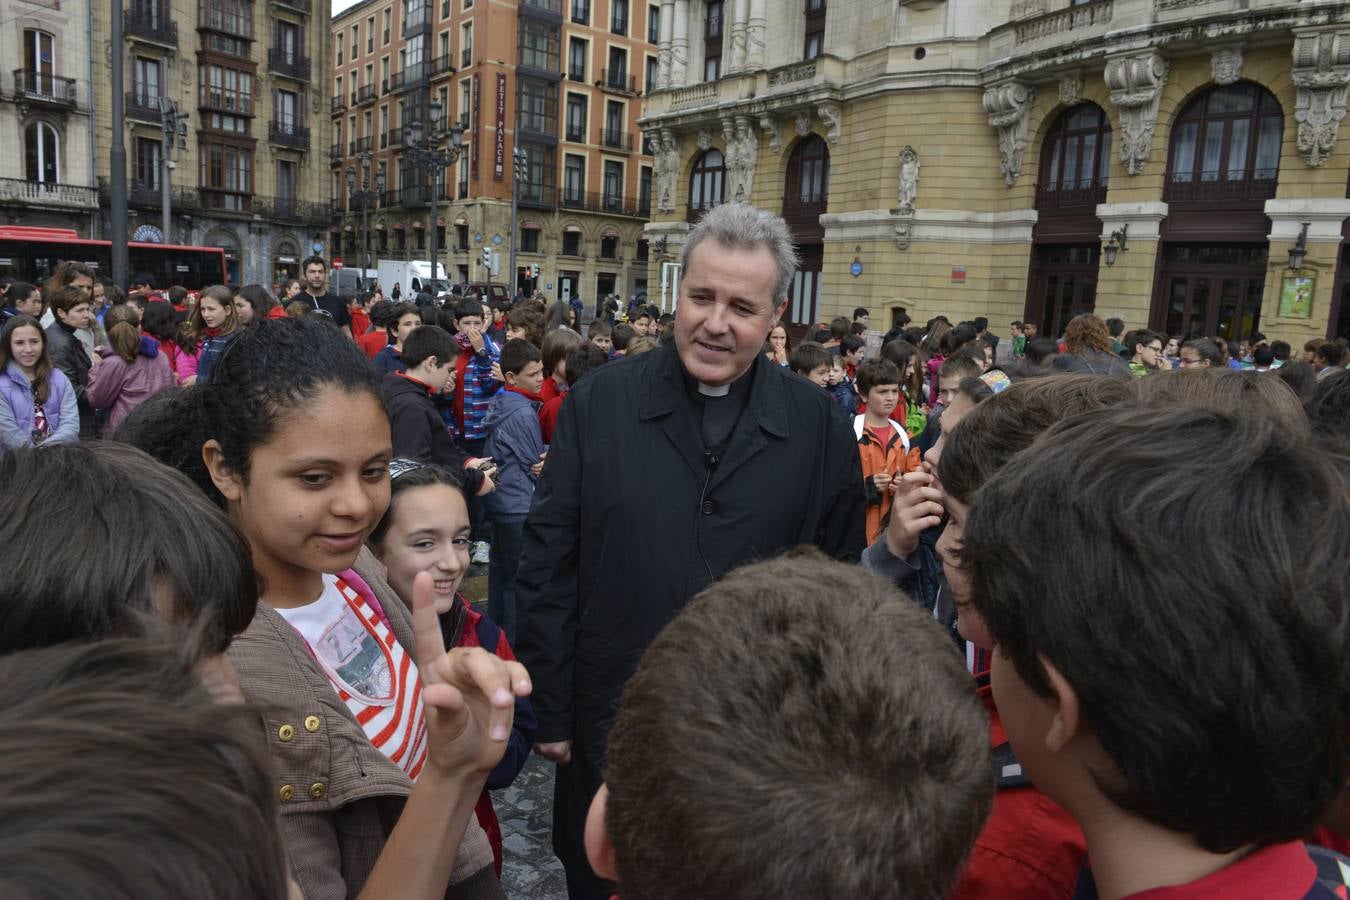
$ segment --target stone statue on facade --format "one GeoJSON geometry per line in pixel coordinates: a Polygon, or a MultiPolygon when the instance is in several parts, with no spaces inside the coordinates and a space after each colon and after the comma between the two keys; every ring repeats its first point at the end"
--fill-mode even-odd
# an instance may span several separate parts
{"type": "Polygon", "coordinates": [[[918,156],[912,146],[906,145],[900,153],[899,194],[899,208],[912,210],[915,206],[920,164],[918,156]]]}

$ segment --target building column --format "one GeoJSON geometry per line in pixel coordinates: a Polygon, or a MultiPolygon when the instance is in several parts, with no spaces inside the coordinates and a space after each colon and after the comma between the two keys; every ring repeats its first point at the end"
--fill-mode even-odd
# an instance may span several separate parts
{"type": "Polygon", "coordinates": [[[675,0],[661,0],[660,4],[658,58],[659,63],[658,74],[658,88],[667,88],[671,86],[672,42],[675,11],[675,0]]]}
{"type": "Polygon", "coordinates": [[[740,71],[747,66],[747,36],[749,12],[749,0],[733,0],[730,4],[724,5],[724,9],[730,9],[731,14],[729,28],[725,32],[730,43],[723,51],[725,59],[730,62],[726,70],[728,74],[740,71]]]}
{"type": "Polygon", "coordinates": [[[766,0],[749,0],[749,10],[746,37],[746,59],[745,63],[747,68],[764,68],[765,61],[766,0]]]}
{"type": "Polygon", "coordinates": [[[683,87],[688,83],[690,6],[689,0],[674,0],[674,6],[671,60],[671,87],[683,87]]]}
{"type": "Polygon", "coordinates": [[[1350,199],[1332,197],[1328,198],[1284,198],[1266,200],[1264,211],[1271,221],[1268,272],[1262,303],[1260,330],[1271,337],[1286,340],[1296,347],[1310,339],[1325,337],[1328,332],[1333,290],[1340,252],[1343,223],[1350,214],[1350,199]],[[1306,309],[1282,302],[1286,286],[1293,292],[1311,280],[1312,302],[1306,309]],[[1294,246],[1305,223],[1309,226],[1305,240],[1306,255],[1302,266],[1297,272],[1288,268],[1289,250],[1294,246]]]}
{"type": "Polygon", "coordinates": [[[1163,202],[1141,202],[1137,203],[1103,203],[1096,206],[1095,212],[1102,225],[1100,240],[1103,246],[1109,242],[1113,232],[1126,229],[1126,250],[1119,252],[1114,266],[1107,266],[1104,257],[1099,265],[1095,309],[1102,318],[1116,316],[1125,320],[1129,329],[1148,326],[1153,299],[1155,274],[1162,223],[1168,215],[1168,205],[1163,202]]]}

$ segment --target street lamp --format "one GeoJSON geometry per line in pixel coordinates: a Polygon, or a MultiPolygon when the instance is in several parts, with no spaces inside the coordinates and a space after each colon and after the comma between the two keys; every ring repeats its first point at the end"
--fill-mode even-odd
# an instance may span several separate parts
{"type": "MultiPolygon", "coordinates": [[[[530,163],[527,153],[519,147],[514,147],[512,152],[513,162],[513,172],[511,198],[511,228],[510,259],[511,287],[519,291],[517,266],[518,212],[518,186],[529,183],[530,163]]],[[[511,292],[513,297],[516,292],[511,292]]]]}
{"type": "Polygon", "coordinates": [[[1127,251],[1127,245],[1128,223],[1119,229],[1112,232],[1108,242],[1104,249],[1104,262],[1109,267],[1114,265],[1119,251],[1127,251]]]}
{"type": "Polygon", "coordinates": [[[368,211],[371,203],[377,201],[384,189],[384,171],[376,172],[376,190],[370,190],[372,157],[369,151],[360,154],[362,173],[361,190],[356,190],[356,173],[354,167],[348,167],[346,171],[348,194],[352,204],[360,204],[362,212],[363,256],[362,272],[360,281],[364,288],[369,288],[366,270],[371,269],[371,259],[369,245],[368,211]]]}
{"type": "Polygon", "coordinates": [[[176,166],[175,151],[186,149],[187,122],[190,113],[178,111],[175,103],[167,97],[160,96],[162,128],[161,161],[161,189],[163,242],[172,244],[171,233],[171,173],[176,166]]]}
{"type": "Polygon", "coordinates": [[[406,162],[430,173],[431,204],[430,243],[430,276],[433,285],[439,276],[437,267],[439,251],[436,229],[438,218],[439,183],[444,170],[459,159],[464,127],[458,120],[445,132],[441,131],[442,104],[434,99],[428,106],[429,131],[425,135],[425,147],[421,146],[424,136],[422,123],[415,120],[409,124],[405,132],[406,162]],[[442,138],[447,139],[448,145],[445,151],[438,150],[442,138]]]}
{"type": "Polygon", "coordinates": [[[1289,269],[1296,271],[1301,269],[1307,254],[1307,238],[1310,222],[1303,222],[1296,243],[1289,251],[1289,269]]]}

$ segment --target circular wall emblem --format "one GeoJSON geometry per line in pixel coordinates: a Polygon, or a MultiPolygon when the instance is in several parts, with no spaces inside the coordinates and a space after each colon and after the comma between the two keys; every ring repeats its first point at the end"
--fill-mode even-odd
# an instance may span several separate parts
{"type": "Polygon", "coordinates": [[[136,242],[147,243],[164,243],[164,236],[160,229],[156,226],[148,224],[143,224],[136,228],[132,236],[132,240],[136,242]]]}

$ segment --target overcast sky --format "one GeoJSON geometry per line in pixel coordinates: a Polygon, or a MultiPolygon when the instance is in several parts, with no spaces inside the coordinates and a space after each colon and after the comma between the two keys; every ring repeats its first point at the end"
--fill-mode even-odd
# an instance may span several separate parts
{"type": "Polygon", "coordinates": [[[331,11],[333,15],[337,15],[356,3],[359,0],[332,0],[332,6],[331,11]]]}

